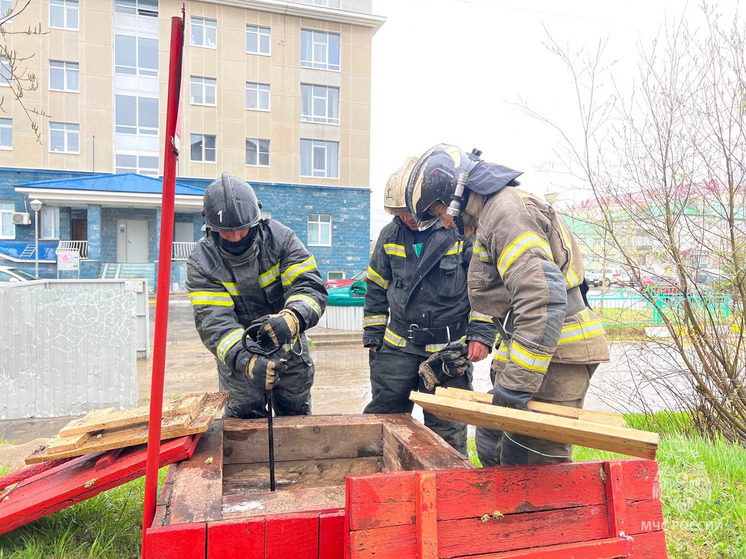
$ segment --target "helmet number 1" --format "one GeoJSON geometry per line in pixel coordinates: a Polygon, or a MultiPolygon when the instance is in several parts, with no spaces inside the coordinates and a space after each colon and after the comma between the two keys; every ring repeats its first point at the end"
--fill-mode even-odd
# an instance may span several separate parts
{"type": "Polygon", "coordinates": [[[220,223],[222,223],[222,216],[223,212],[221,209],[218,213],[220,223]]]}

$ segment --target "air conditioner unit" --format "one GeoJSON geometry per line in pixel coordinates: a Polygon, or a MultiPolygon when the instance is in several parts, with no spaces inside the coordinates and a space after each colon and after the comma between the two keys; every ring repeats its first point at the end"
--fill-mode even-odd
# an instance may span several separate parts
{"type": "Polygon", "coordinates": [[[31,225],[31,217],[29,213],[25,212],[13,212],[12,215],[12,223],[15,225],[31,225]]]}

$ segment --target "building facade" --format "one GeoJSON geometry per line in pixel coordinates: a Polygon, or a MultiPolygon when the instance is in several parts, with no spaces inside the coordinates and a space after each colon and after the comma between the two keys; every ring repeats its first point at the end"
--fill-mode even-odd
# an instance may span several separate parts
{"type": "MultiPolygon", "coordinates": [[[[6,34],[4,38],[17,57],[1,60],[0,91],[5,99],[0,120],[0,263],[26,268],[40,264],[40,276],[51,277],[57,273],[56,250],[81,250],[81,278],[126,273],[129,264],[154,264],[160,230],[158,181],[141,181],[132,176],[162,177],[171,18],[185,12],[181,139],[177,178],[184,200],[177,208],[175,242],[192,244],[200,237],[201,190],[224,171],[245,179],[255,187],[265,214],[290,226],[313,253],[324,277],[350,276],[366,266],[369,251],[371,39],[384,20],[372,14],[370,0],[314,0],[291,2],[260,0],[177,1],[173,0],[44,0],[31,3],[2,24],[8,32],[38,28],[42,33],[6,34]],[[35,75],[38,86],[13,100],[22,82],[12,77],[35,75]],[[115,184],[116,196],[90,189],[115,184]],[[38,225],[29,203],[41,202],[38,225]],[[37,241],[40,247],[30,259],[29,244],[37,241]],[[118,177],[108,182],[90,179],[109,176],[118,177]]],[[[183,260],[183,246],[173,256],[183,260]]]]}

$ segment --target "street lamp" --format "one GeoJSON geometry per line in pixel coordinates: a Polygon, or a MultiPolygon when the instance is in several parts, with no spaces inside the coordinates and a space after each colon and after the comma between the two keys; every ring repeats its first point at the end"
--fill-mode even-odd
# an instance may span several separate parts
{"type": "Polygon", "coordinates": [[[35,199],[30,202],[31,209],[35,212],[35,274],[38,279],[39,273],[38,263],[39,259],[38,254],[39,223],[39,212],[41,209],[43,204],[39,199],[35,199]]]}

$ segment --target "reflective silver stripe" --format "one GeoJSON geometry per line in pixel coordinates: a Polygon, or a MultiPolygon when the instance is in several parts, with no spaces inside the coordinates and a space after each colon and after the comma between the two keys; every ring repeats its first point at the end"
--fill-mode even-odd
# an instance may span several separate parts
{"type": "Polygon", "coordinates": [[[492,260],[491,256],[487,250],[477,241],[475,241],[473,247],[473,253],[477,255],[482,262],[491,262],[492,260]]]}
{"type": "Polygon", "coordinates": [[[559,229],[565,246],[566,246],[569,253],[569,257],[567,270],[565,276],[567,283],[570,288],[580,285],[580,280],[573,268],[573,257],[571,240],[567,230],[567,226],[561,218],[559,220],[560,225],[559,229]]]}
{"type": "Polygon", "coordinates": [[[406,254],[404,246],[392,243],[388,243],[383,245],[384,250],[387,255],[392,256],[397,256],[406,258],[406,254]]]}
{"type": "Polygon", "coordinates": [[[484,322],[491,323],[493,322],[492,317],[481,313],[477,311],[471,310],[469,316],[469,322],[484,322]]]}
{"type": "Polygon", "coordinates": [[[535,233],[529,232],[518,237],[511,242],[503,251],[498,261],[497,266],[498,271],[502,277],[505,277],[505,273],[516,259],[532,247],[538,248],[544,251],[550,261],[554,261],[549,244],[535,233]]]}
{"type": "Polygon", "coordinates": [[[559,338],[558,345],[561,345],[584,339],[588,339],[596,336],[603,335],[604,331],[601,319],[590,319],[590,310],[586,309],[578,314],[581,319],[581,324],[571,324],[563,327],[559,338]]]}
{"type": "Polygon", "coordinates": [[[459,240],[461,241],[456,241],[452,247],[444,254],[446,255],[450,255],[461,254],[463,251],[463,240],[459,240]]]}
{"type": "Polygon", "coordinates": [[[384,339],[386,341],[391,345],[398,347],[406,347],[406,339],[396,334],[388,328],[387,328],[385,332],[384,339]]]}
{"type": "Polygon", "coordinates": [[[372,315],[368,316],[365,316],[363,322],[364,327],[375,326],[381,326],[381,325],[385,326],[387,323],[387,315],[372,315]]]}
{"type": "Polygon", "coordinates": [[[233,306],[234,303],[229,293],[224,292],[202,291],[189,292],[189,298],[190,296],[192,306],[201,305],[226,306],[233,306]]]}
{"type": "Polygon", "coordinates": [[[387,290],[389,284],[389,280],[386,280],[379,274],[369,266],[367,272],[367,279],[371,280],[382,288],[382,289],[387,290]]]}
{"type": "Polygon", "coordinates": [[[243,337],[244,329],[240,328],[232,331],[221,340],[217,348],[216,353],[221,362],[225,364],[225,357],[229,350],[243,337]]]}
{"type": "Polygon", "coordinates": [[[503,362],[507,362],[509,350],[509,346],[507,344],[503,343],[498,349],[495,353],[494,358],[498,361],[503,362]]]}
{"type": "Polygon", "coordinates": [[[286,305],[288,305],[293,301],[300,301],[305,303],[320,317],[322,313],[320,305],[311,297],[307,295],[301,294],[295,294],[287,298],[286,305]]]}
{"type": "Polygon", "coordinates": [[[279,275],[279,263],[270,268],[266,273],[259,275],[259,283],[262,288],[266,287],[274,281],[276,280],[279,275]]]}
{"type": "Polygon", "coordinates": [[[466,340],[466,336],[464,336],[458,340],[450,342],[435,344],[427,344],[424,351],[433,353],[441,350],[445,348],[450,345],[453,345],[459,343],[464,344],[466,340]]]}
{"type": "Polygon", "coordinates": [[[302,262],[291,266],[281,274],[281,279],[283,287],[288,287],[303,273],[316,269],[315,257],[311,256],[309,258],[302,262]]]}
{"type": "Polygon", "coordinates": [[[220,283],[230,295],[235,296],[239,296],[240,294],[236,283],[220,282],[220,283]]]}
{"type": "Polygon", "coordinates": [[[542,374],[546,372],[551,360],[551,355],[533,352],[517,343],[515,339],[511,342],[510,355],[510,360],[525,370],[542,374]]]}

